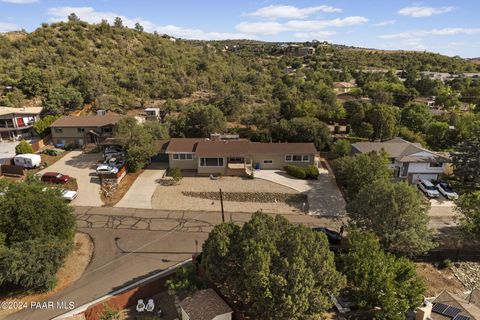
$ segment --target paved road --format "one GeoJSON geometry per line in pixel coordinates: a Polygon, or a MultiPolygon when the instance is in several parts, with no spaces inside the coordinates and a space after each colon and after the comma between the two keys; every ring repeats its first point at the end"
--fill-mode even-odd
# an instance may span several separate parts
{"type": "Polygon", "coordinates": [[[40,172],[40,173],[49,172],[59,172],[73,177],[77,179],[78,189],[77,198],[71,204],[81,206],[83,205],[96,206],[103,206],[100,195],[100,181],[98,177],[95,173],[96,166],[101,157],[101,153],[86,154],[78,150],[70,151],[70,152],[53,164],[40,172]]]}
{"type": "Polygon", "coordinates": [[[158,185],[158,180],[163,177],[168,166],[162,163],[153,163],[146,167],[142,175],[139,175],[122,199],[114,207],[127,208],[137,208],[152,209],[151,199],[158,185]]]}
{"type": "Polygon", "coordinates": [[[258,178],[267,180],[289,187],[300,192],[306,192],[308,197],[309,207],[309,214],[323,216],[344,216],[346,213],[345,209],[346,203],[336,183],[334,176],[327,169],[319,168],[320,174],[318,180],[308,180],[298,179],[288,176],[285,172],[278,170],[259,170],[255,171],[255,177],[258,178]]]}
{"type": "MultiPolygon", "coordinates": [[[[189,258],[197,251],[195,240],[198,240],[198,250],[201,250],[201,245],[214,225],[218,224],[222,221],[220,212],[171,212],[156,210],[98,207],[75,207],[78,230],[89,234],[93,239],[95,246],[93,259],[82,277],[69,287],[47,300],[50,301],[74,301],[77,307],[113,291],[150,273],[157,272],[189,258]]],[[[343,221],[335,218],[321,218],[304,215],[291,214],[284,216],[294,223],[300,223],[310,226],[325,226],[338,230],[343,221]]],[[[37,320],[49,319],[65,312],[64,310],[50,309],[32,311],[27,309],[10,316],[7,320],[37,320]]],[[[240,224],[248,221],[251,214],[232,214],[232,220],[240,224]]],[[[230,220],[229,212],[225,219],[230,220]]]]}

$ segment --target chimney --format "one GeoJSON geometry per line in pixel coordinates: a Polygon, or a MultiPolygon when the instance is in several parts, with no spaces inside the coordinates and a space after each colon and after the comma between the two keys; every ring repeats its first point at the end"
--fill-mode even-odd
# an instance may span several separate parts
{"type": "Polygon", "coordinates": [[[105,116],[106,114],[106,110],[97,110],[97,116],[105,116]]]}
{"type": "Polygon", "coordinates": [[[431,316],[433,304],[431,302],[427,301],[425,301],[425,306],[424,306],[417,308],[416,313],[415,320],[427,320],[431,319],[431,316]]]}
{"type": "Polygon", "coordinates": [[[213,141],[220,141],[221,139],[221,134],[217,133],[213,133],[210,135],[210,139],[213,141]]]}

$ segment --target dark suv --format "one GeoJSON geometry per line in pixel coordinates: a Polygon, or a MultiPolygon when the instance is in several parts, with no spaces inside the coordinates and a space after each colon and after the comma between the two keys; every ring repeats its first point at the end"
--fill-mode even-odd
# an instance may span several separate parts
{"type": "Polygon", "coordinates": [[[68,175],[64,175],[60,173],[56,172],[48,172],[44,174],[43,174],[41,178],[41,181],[46,182],[60,183],[64,183],[68,182],[70,177],[68,175]]]}

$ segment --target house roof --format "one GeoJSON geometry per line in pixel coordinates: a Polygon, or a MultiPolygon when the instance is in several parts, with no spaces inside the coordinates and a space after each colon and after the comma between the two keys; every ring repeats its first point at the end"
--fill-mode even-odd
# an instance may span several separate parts
{"type": "Polygon", "coordinates": [[[202,141],[198,143],[197,148],[195,153],[197,157],[220,156],[220,157],[239,156],[246,156],[249,152],[249,146],[250,142],[246,140],[223,140],[219,141],[202,141]]]}
{"type": "MultiPolygon", "coordinates": [[[[435,306],[436,303],[443,303],[443,304],[461,309],[460,315],[463,315],[470,318],[472,320],[480,320],[480,308],[474,304],[469,302],[446,290],[445,290],[440,293],[440,295],[432,302],[435,306]]],[[[432,311],[431,316],[432,320],[442,320],[446,319],[451,320],[452,318],[432,311]]]]}
{"type": "Polygon", "coordinates": [[[114,125],[122,118],[119,114],[109,113],[105,115],[78,116],[63,116],[56,120],[50,127],[101,127],[109,125],[114,125]]]}
{"type": "Polygon", "coordinates": [[[172,153],[183,152],[194,153],[197,147],[197,143],[205,139],[197,138],[172,138],[169,143],[165,151],[165,153],[172,153]]]}
{"type": "Polygon", "coordinates": [[[226,303],[213,289],[209,288],[209,289],[200,290],[194,293],[193,296],[185,298],[180,304],[180,305],[184,312],[188,315],[190,320],[211,320],[220,315],[232,313],[233,311],[226,303]]]}
{"type": "Polygon", "coordinates": [[[0,107],[0,116],[2,116],[10,114],[17,114],[21,115],[23,114],[27,115],[32,114],[40,114],[43,108],[41,107],[28,107],[16,108],[4,107],[0,107]]]}
{"type": "Polygon", "coordinates": [[[391,158],[395,158],[397,161],[404,162],[428,162],[435,161],[444,162],[449,161],[448,157],[433,152],[424,148],[418,143],[412,143],[398,137],[382,142],[359,142],[352,144],[352,147],[362,153],[368,153],[373,151],[378,152],[385,151],[391,158]],[[426,152],[430,155],[425,155],[426,152]]]}
{"type": "Polygon", "coordinates": [[[357,86],[353,83],[349,82],[334,82],[333,85],[334,88],[352,88],[357,86]]]}

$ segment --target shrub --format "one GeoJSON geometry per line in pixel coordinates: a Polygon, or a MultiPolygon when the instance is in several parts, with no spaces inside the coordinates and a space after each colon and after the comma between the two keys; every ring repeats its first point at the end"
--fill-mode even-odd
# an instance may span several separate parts
{"type": "Polygon", "coordinates": [[[441,261],[438,264],[438,268],[441,269],[450,268],[452,265],[452,261],[449,259],[445,259],[441,261]]]}
{"type": "Polygon", "coordinates": [[[306,174],[306,178],[309,179],[318,179],[319,173],[319,171],[317,167],[313,165],[307,166],[309,167],[304,168],[304,170],[306,174]]]}
{"type": "Polygon", "coordinates": [[[284,168],[287,173],[288,174],[294,177],[302,179],[305,179],[307,175],[305,169],[301,167],[293,165],[288,165],[284,167],[284,168]]]}
{"type": "Polygon", "coordinates": [[[27,141],[23,140],[21,140],[19,144],[15,147],[15,151],[17,155],[21,154],[25,154],[32,153],[34,152],[32,147],[27,141]]]}
{"type": "Polygon", "coordinates": [[[175,182],[177,183],[180,182],[183,177],[180,169],[178,168],[173,168],[170,170],[170,174],[175,182]]]}

